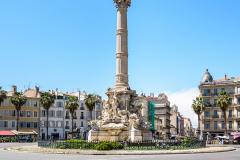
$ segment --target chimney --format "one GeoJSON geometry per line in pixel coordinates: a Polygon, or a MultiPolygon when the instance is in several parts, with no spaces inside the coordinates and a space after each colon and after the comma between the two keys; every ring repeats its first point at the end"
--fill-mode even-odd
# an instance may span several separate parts
{"type": "Polygon", "coordinates": [[[56,90],[56,94],[55,92],[57,98],[58,96],[58,88],[54,89],[56,90]]]}
{"type": "Polygon", "coordinates": [[[40,90],[38,86],[35,86],[36,94],[36,98],[38,94],[39,94],[40,90]]]}
{"type": "Polygon", "coordinates": [[[154,93],[150,93],[150,97],[154,97],[154,93]]]}
{"type": "Polygon", "coordinates": [[[81,91],[80,90],[78,91],[78,95],[79,101],[81,98],[80,99],[81,96],[81,91]]]}
{"type": "Polygon", "coordinates": [[[15,93],[17,92],[17,86],[16,85],[12,85],[12,92],[15,93]]]}

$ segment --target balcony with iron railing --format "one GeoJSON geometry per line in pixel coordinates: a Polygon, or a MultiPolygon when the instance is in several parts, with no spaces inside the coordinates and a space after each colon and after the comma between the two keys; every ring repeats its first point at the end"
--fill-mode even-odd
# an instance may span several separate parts
{"type": "Polygon", "coordinates": [[[211,97],[211,96],[210,92],[209,94],[204,93],[203,92],[202,97],[211,97]]]}
{"type": "MultiPolygon", "coordinates": [[[[212,93],[202,93],[202,96],[207,98],[208,97],[216,97],[220,94],[218,93],[214,93],[210,92],[212,93]]],[[[228,93],[231,97],[235,95],[240,95],[240,92],[236,93],[238,92],[228,92],[228,93]]]]}
{"type": "Polygon", "coordinates": [[[212,118],[219,118],[219,115],[213,115],[212,118]]]}
{"type": "MultiPolygon", "coordinates": [[[[210,119],[214,118],[219,119],[224,119],[224,116],[222,115],[215,115],[209,114],[211,115],[204,115],[200,118],[205,119],[210,119]]],[[[240,118],[240,114],[239,116],[233,115],[229,116],[228,114],[227,117],[229,119],[240,118]]]]}
{"type": "Polygon", "coordinates": [[[212,118],[209,114],[209,116],[205,116],[205,115],[201,117],[201,119],[206,120],[210,120],[212,118]]]}

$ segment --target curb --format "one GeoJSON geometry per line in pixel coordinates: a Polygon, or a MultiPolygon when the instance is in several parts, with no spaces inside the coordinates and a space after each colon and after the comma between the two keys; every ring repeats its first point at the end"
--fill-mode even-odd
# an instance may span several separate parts
{"type": "Polygon", "coordinates": [[[210,144],[212,145],[207,145],[207,147],[229,147],[240,148],[240,145],[226,145],[216,144],[214,145],[210,144]]]}
{"type": "Polygon", "coordinates": [[[80,150],[82,151],[76,150],[63,150],[45,149],[40,149],[36,148],[36,150],[32,149],[29,150],[23,147],[21,148],[18,147],[14,148],[4,148],[4,150],[10,151],[27,152],[34,153],[53,154],[64,154],[83,155],[163,155],[182,154],[193,154],[212,153],[227,152],[234,151],[237,149],[233,147],[208,147],[203,149],[197,150],[198,149],[186,150],[163,150],[159,151],[153,150],[144,150],[138,151],[134,150],[130,151],[121,151],[117,150],[113,151],[105,151],[85,150],[80,150]],[[208,150],[208,149],[212,149],[213,150],[208,150]]]}

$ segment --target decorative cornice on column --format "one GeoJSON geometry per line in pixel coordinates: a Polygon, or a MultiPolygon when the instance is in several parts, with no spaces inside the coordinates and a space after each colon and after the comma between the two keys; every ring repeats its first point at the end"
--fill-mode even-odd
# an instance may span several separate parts
{"type": "Polygon", "coordinates": [[[127,8],[131,6],[131,0],[113,0],[116,5],[117,8],[127,8]]]}

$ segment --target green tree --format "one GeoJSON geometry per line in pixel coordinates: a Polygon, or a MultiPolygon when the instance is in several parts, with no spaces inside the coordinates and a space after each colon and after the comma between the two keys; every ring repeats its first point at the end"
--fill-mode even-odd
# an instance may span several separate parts
{"type": "Polygon", "coordinates": [[[194,99],[193,102],[192,107],[194,112],[197,114],[198,118],[198,135],[200,139],[200,116],[205,110],[205,105],[202,97],[196,97],[195,101],[194,99]]]}
{"type": "Polygon", "coordinates": [[[67,111],[68,109],[71,115],[71,117],[72,129],[71,127],[72,131],[72,139],[73,137],[73,125],[74,113],[77,109],[79,107],[78,98],[74,96],[69,96],[68,99],[65,104],[65,109],[66,107],[67,111]]]}
{"type": "Polygon", "coordinates": [[[85,104],[89,110],[90,114],[90,118],[92,121],[92,112],[95,106],[95,105],[99,100],[98,96],[93,94],[88,94],[85,99],[85,104]]]}
{"type": "Polygon", "coordinates": [[[23,94],[24,93],[19,92],[15,92],[11,98],[10,96],[10,102],[14,105],[17,112],[17,120],[16,118],[17,122],[16,129],[18,132],[19,128],[19,120],[20,112],[22,108],[22,106],[26,103],[27,99],[23,94]]]}
{"type": "Polygon", "coordinates": [[[46,113],[47,120],[46,125],[46,135],[47,133],[46,137],[48,141],[49,136],[48,138],[48,123],[49,125],[48,121],[49,115],[49,111],[50,107],[54,104],[55,96],[52,94],[48,92],[44,92],[39,95],[41,95],[40,102],[44,109],[45,109],[46,113]]]}
{"type": "Polygon", "coordinates": [[[5,98],[6,100],[7,96],[7,94],[6,96],[7,92],[5,90],[4,91],[0,85],[0,107],[1,105],[5,98]]]}
{"type": "Polygon", "coordinates": [[[220,92],[217,98],[217,106],[220,107],[221,111],[222,110],[224,117],[224,131],[226,136],[227,134],[227,119],[226,112],[228,108],[231,103],[231,99],[228,93],[224,90],[220,92]]]}

